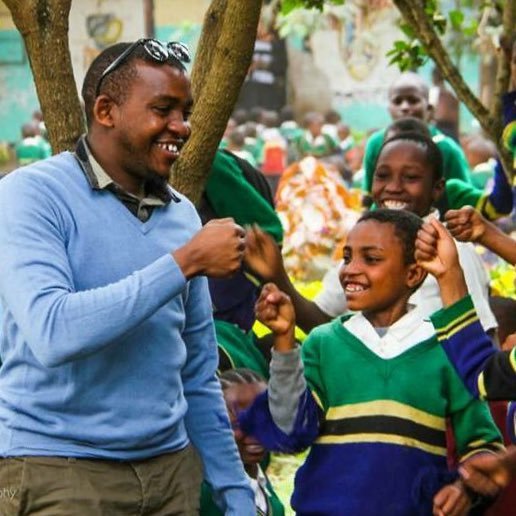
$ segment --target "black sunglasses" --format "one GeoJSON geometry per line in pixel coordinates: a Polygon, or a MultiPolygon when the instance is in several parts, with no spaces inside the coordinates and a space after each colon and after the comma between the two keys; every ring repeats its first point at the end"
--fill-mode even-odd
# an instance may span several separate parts
{"type": "Polygon", "coordinates": [[[170,58],[177,62],[184,71],[185,69],[184,63],[189,63],[191,60],[189,49],[184,43],[178,42],[172,42],[164,43],[158,40],[149,38],[141,38],[130,45],[104,70],[97,84],[96,91],[96,96],[100,95],[100,89],[104,78],[118,68],[137,47],[141,45],[153,60],[160,63],[164,63],[170,58]]]}

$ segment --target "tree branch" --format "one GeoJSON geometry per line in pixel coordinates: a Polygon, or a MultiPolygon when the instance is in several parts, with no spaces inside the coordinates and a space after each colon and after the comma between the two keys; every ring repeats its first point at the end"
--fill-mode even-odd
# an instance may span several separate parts
{"type": "Polygon", "coordinates": [[[208,9],[205,15],[202,30],[198,44],[196,56],[191,75],[193,95],[195,99],[200,97],[205,83],[205,78],[209,75],[213,61],[213,57],[223,24],[223,21],[227,7],[227,0],[213,0],[208,9]]]}
{"type": "Polygon", "coordinates": [[[26,47],[39,101],[52,147],[54,153],[75,148],[76,140],[84,130],[83,117],[73,73],[68,43],[68,19],[72,0],[6,0],[5,3],[11,13],[13,21],[23,38],[26,47]]]}
{"type": "Polygon", "coordinates": [[[226,5],[221,18],[208,20],[221,24],[220,28],[215,28],[219,37],[214,41],[209,35],[205,36],[203,46],[210,40],[212,48],[200,51],[203,61],[195,64],[197,68],[195,75],[196,85],[193,90],[200,92],[195,99],[196,104],[191,118],[192,136],[182,152],[172,171],[171,181],[174,187],[186,195],[195,203],[199,201],[217,149],[250,64],[254,48],[256,31],[262,4],[261,0],[214,0],[218,6],[226,5]]]}
{"type": "Polygon", "coordinates": [[[503,32],[501,38],[501,44],[502,48],[498,50],[498,61],[497,72],[494,96],[494,100],[491,111],[491,115],[493,119],[501,120],[502,112],[502,97],[508,91],[511,72],[512,45],[516,35],[516,2],[512,1],[507,1],[505,5],[503,13],[503,32]]]}
{"type": "Polygon", "coordinates": [[[460,73],[451,60],[448,53],[444,48],[441,41],[424,10],[424,4],[419,0],[392,0],[407,22],[414,30],[429,56],[433,59],[443,76],[450,84],[459,98],[468,108],[479,121],[484,130],[497,142],[501,133],[501,125],[496,123],[490,116],[489,112],[472,91],[463,79],[460,73]]]}

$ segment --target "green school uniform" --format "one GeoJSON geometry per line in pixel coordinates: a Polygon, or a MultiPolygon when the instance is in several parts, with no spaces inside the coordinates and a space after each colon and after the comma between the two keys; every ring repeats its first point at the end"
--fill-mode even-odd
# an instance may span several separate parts
{"type": "MultiPolygon", "coordinates": [[[[433,126],[429,125],[429,129],[433,140],[436,144],[441,152],[443,163],[443,177],[447,180],[454,178],[461,180],[468,184],[471,184],[470,174],[470,170],[463,151],[459,145],[452,139],[446,136],[433,126]]],[[[367,192],[371,192],[374,171],[377,159],[382,145],[384,141],[385,129],[376,132],[370,136],[367,142],[364,157],[364,173],[363,189],[367,192]]]]}
{"type": "Polygon", "coordinates": [[[220,320],[214,319],[217,342],[219,350],[219,369],[227,370],[225,369],[245,368],[250,369],[262,375],[265,379],[269,379],[269,368],[264,356],[255,343],[255,335],[253,331],[246,333],[235,324],[220,320]]]}

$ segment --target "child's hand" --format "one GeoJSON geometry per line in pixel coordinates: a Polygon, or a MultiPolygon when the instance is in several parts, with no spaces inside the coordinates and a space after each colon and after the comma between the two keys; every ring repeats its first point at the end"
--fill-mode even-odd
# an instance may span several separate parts
{"type": "Polygon", "coordinates": [[[294,308],[289,297],[284,292],[280,291],[276,285],[269,283],[262,288],[260,296],[255,305],[255,311],[257,319],[270,329],[276,335],[285,335],[289,333],[293,333],[295,326],[295,315],[294,308]]]}
{"type": "Polygon", "coordinates": [[[468,291],[463,272],[459,262],[457,249],[454,240],[441,223],[437,219],[432,219],[429,223],[425,223],[418,233],[415,245],[415,257],[418,264],[437,279],[439,285],[441,300],[444,308],[452,305],[467,295],[468,291]]]}
{"type": "Polygon", "coordinates": [[[458,210],[450,210],[445,214],[445,218],[448,229],[455,239],[462,241],[466,241],[477,242],[483,235],[486,229],[486,221],[479,212],[470,206],[466,206],[458,210]]]}
{"type": "Polygon", "coordinates": [[[417,237],[415,245],[415,257],[419,265],[438,279],[445,274],[460,267],[456,245],[451,236],[443,225],[436,219],[431,219],[430,222],[425,223],[419,231],[417,237]]]}
{"type": "Polygon", "coordinates": [[[471,506],[471,502],[461,481],[459,480],[451,484],[447,485],[440,490],[435,496],[433,502],[433,516],[463,516],[467,515],[471,506]]]}
{"type": "Polygon", "coordinates": [[[476,492],[483,495],[494,497],[504,488],[508,485],[511,479],[510,472],[503,460],[501,455],[487,454],[480,454],[469,459],[465,463],[460,466],[459,471],[466,486],[476,492]]]}
{"type": "Polygon", "coordinates": [[[253,272],[265,281],[275,281],[283,271],[283,263],[280,248],[271,236],[262,230],[256,224],[251,227],[246,229],[246,249],[244,257],[244,262],[249,268],[253,272]]]}

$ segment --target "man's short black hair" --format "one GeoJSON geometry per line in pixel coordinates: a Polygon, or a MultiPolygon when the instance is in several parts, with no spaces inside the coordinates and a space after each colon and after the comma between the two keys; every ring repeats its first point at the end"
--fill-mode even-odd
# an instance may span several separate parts
{"type": "MultiPolygon", "coordinates": [[[[152,59],[142,45],[137,45],[117,68],[107,75],[102,81],[100,92],[109,95],[113,100],[119,104],[123,103],[126,99],[131,85],[138,75],[135,63],[138,60],[156,64],[156,61],[152,59]]],[[[132,43],[122,42],[111,46],[103,50],[93,61],[88,69],[83,82],[82,93],[87,124],[89,127],[93,119],[93,108],[96,98],[96,93],[99,82],[103,73],[109,65],[123,53],[132,43]]],[[[184,67],[179,61],[169,58],[165,63],[184,72],[184,67]]]]}
{"type": "Polygon", "coordinates": [[[424,150],[426,157],[426,159],[432,170],[434,183],[443,178],[443,162],[441,152],[436,144],[431,137],[419,132],[411,131],[401,131],[384,141],[378,153],[378,156],[374,167],[376,170],[376,165],[383,150],[387,145],[396,141],[406,141],[414,143],[424,150]]]}
{"type": "Polygon", "coordinates": [[[391,224],[394,228],[395,235],[398,237],[402,245],[403,251],[404,263],[407,265],[415,263],[415,245],[417,234],[423,223],[422,219],[413,213],[405,210],[395,210],[382,208],[366,212],[361,216],[357,223],[373,220],[383,224],[391,224]]]}

